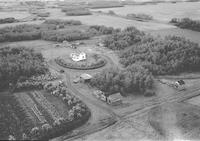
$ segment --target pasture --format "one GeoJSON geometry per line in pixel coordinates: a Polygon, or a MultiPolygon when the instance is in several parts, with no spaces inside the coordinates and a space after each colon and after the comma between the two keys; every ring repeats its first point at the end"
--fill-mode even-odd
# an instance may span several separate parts
{"type": "Polygon", "coordinates": [[[12,17],[16,19],[22,19],[27,17],[31,15],[27,12],[17,11],[10,11],[6,12],[4,11],[0,11],[0,16],[3,20],[3,18],[7,18],[12,17]]]}
{"type": "Polygon", "coordinates": [[[199,16],[200,12],[199,8],[200,6],[200,2],[185,2],[181,3],[164,3],[144,5],[128,5],[124,7],[113,8],[101,9],[96,9],[92,11],[100,11],[107,12],[110,10],[114,11],[117,14],[122,15],[126,15],[132,13],[137,14],[142,13],[150,15],[154,17],[154,19],[165,22],[171,21],[170,20],[175,17],[180,18],[189,17],[193,19],[199,20],[200,18],[199,16]]]}

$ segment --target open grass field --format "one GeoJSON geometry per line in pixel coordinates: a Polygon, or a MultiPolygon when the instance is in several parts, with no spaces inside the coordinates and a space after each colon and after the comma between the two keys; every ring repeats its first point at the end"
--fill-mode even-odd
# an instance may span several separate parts
{"type": "Polygon", "coordinates": [[[170,139],[184,139],[195,140],[199,138],[199,127],[200,111],[199,107],[197,107],[193,105],[181,102],[182,103],[173,103],[165,104],[160,107],[156,107],[156,108],[151,110],[149,114],[149,119],[151,123],[153,123],[154,128],[161,129],[163,130],[165,136],[166,136],[170,139]]]}
{"type": "Polygon", "coordinates": [[[96,9],[93,11],[100,11],[107,12],[110,10],[114,11],[116,14],[125,15],[132,13],[133,13],[137,14],[142,13],[150,15],[154,17],[154,19],[161,21],[166,22],[170,21],[171,19],[176,17],[179,18],[189,17],[190,18],[199,20],[200,18],[199,16],[200,12],[200,8],[199,10],[200,4],[200,2],[185,2],[181,3],[164,3],[148,5],[134,5],[130,6],[130,5],[123,7],[114,8],[100,9],[96,9]]]}
{"type": "Polygon", "coordinates": [[[55,47],[54,46],[55,43],[50,41],[38,40],[33,40],[31,41],[26,41],[12,42],[0,43],[0,47],[1,46],[0,48],[6,47],[6,46],[15,47],[22,46],[22,47],[34,49],[35,51],[40,52],[43,50],[47,50],[55,47]]]}
{"type": "Polygon", "coordinates": [[[31,15],[27,12],[15,11],[10,11],[6,12],[4,11],[0,11],[0,18],[3,18],[1,19],[5,18],[12,17],[16,19],[22,19],[29,16],[31,15]]]}
{"type": "Polygon", "coordinates": [[[79,20],[83,23],[89,25],[104,25],[109,27],[120,28],[125,28],[129,26],[134,26],[139,29],[142,30],[146,31],[150,30],[154,30],[165,29],[172,28],[175,26],[159,23],[147,22],[143,22],[131,20],[126,19],[118,17],[109,16],[105,15],[93,14],[94,15],[84,16],[67,16],[62,19],[70,19],[79,20]]]}

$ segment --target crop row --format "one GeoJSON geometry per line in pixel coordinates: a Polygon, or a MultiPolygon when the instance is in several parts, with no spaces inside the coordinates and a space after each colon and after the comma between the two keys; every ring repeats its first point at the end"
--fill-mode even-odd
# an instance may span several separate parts
{"type": "Polygon", "coordinates": [[[55,122],[58,118],[59,119],[62,118],[55,107],[43,96],[43,94],[36,92],[38,91],[33,91],[35,92],[31,93],[33,97],[34,97],[37,102],[38,100],[38,104],[39,102],[43,108],[51,115],[55,122]]]}

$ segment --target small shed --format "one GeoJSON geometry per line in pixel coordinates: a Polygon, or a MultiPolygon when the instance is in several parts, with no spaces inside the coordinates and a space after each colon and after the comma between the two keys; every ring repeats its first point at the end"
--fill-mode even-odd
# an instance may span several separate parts
{"type": "Polygon", "coordinates": [[[92,78],[92,76],[86,73],[84,73],[80,75],[80,80],[84,82],[89,82],[92,78]]]}
{"type": "Polygon", "coordinates": [[[122,104],[122,97],[120,93],[117,93],[113,94],[107,97],[107,103],[114,106],[122,104]]]}
{"type": "Polygon", "coordinates": [[[80,81],[80,77],[76,77],[73,81],[73,83],[79,83],[80,81]]]}

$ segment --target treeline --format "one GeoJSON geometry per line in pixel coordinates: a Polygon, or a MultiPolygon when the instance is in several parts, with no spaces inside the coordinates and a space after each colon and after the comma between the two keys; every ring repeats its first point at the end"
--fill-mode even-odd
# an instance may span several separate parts
{"type": "Polygon", "coordinates": [[[49,30],[55,30],[56,28],[56,26],[52,25],[47,25],[49,26],[45,25],[46,26],[42,25],[29,25],[23,24],[25,25],[19,25],[15,26],[5,27],[0,29],[0,42],[10,42],[15,41],[30,40],[41,39],[41,32],[49,30]]]}
{"type": "Polygon", "coordinates": [[[36,53],[32,50],[21,47],[14,48],[6,47],[1,49],[0,50],[0,89],[8,87],[9,83],[15,84],[21,77],[30,77],[34,75],[36,75],[45,74],[48,70],[48,69],[44,62],[44,59],[40,53],[36,53]]]}
{"type": "Polygon", "coordinates": [[[169,22],[172,23],[176,26],[184,29],[190,29],[191,30],[200,32],[200,21],[189,19],[191,18],[184,18],[180,19],[176,18],[174,18],[169,22]]]}
{"type": "Polygon", "coordinates": [[[59,25],[81,25],[82,23],[80,21],[76,20],[67,20],[53,19],[48,19],[46,20],[45,20],[44,24],[48,24],[59,25]]]}
{"type": "Polygon", "coordinates": [[[153,20],[153,17],[150,15],[145,14],[141,13],[142,14],[137,14],[131,13],[133,14],[127,14],[126,17],[128,19],[133,19],[146,20],[153,20]]]}
{"type": "Polygon", "coordinates": [[[174,36],[170,36],[163,38],[165,39],[160,38],[156,38],[149,35],[146,35],[142,32],[133,27],[128,27],[120,32],[110,35],[104,39],[104,45],[109,48],[115,50],[119,50],[126,49],[122,52],[121,50],[120,61],[125,67],[131,66],[133,64],[139,64],[150,71],[155,75],[174,74],[183,72],[194,71],[199,71],[200,67],[198,67],[200,64],[200,49],[199,45],[183,38],[174,36]]]}
{"type": "Polygon", "coordinates": [[[102,26],[96,25],[92,25],[94,26],[90,26],[88,30],[88,32],[92,35],[105,35],[117,33],[121,31],[121,29],[115,29],[112,27],[108,27],[101,25],[102,26]]]}
{"type": "Polygon", "coordinates": [[[1,126],[0,127],[0,134],[1,140],[12,140],[11,137],[14,140],[28,140],[27,136],[32,127],[34,126],[33,123],[25,111],[25,110],[19,103],[14,95],[10,93],[2,93],[0,96],[0,107],[1,111],[0,122],[1,126]]]}
{"type": "Polygon", "coordinates": [[[123,95],[130,94],[128,93],[135,94],[139,93],[142,94],[151,95],[154,93],[150,90],[153,88],[153,77],[149,71],[143,67],[142,66],[133,64],[133,65],[130,66],[123,70],[119,70],[118,68],[108,68],[103,70],[102,72],[95,75],[90,82],[91,86],[96,87],[101,90],[105,92],[109,95],[114,93],[119,92],[123,95]]]}
{"type": "Polygon", "coordinates": [[[51,31],[43,32],[42,34],[42,38],[43,40],[47,40],[61,42],[65,40],[70,41],[81,40],[85,39],[89,39],[90,37],[90,36],[87,32],[83,32],[79,30],[66,30],[62,31],[51,31]]]}
{"type": "Polygon", "coordinates": [[[134,27],[129,27],[125,29],[120,32],[114,33],[111,35],[107,36],[104,40],[104,45],[109,48],[114,50],[118,50],[123,49],[130,46],[134,44],[140,43],[143,39],[145,35],[145,34],[134,27]]]}
{"type": "Polygon", "coordinates": [[[0,19],[0,24],[9,23],[20,22],[18,20],[12,17],[8,18],[0,19]]]}
{"type": "Polygon", "coordinates": [[[1,28],[0,31],[0,42],[8,42],[17,41],[30,40],[45,39],[55,41],[56,41],[58,37],[59,42],[60,41],[62,37],[61,36],[65,34],[66,34],[66,36],[62,38],[66,38],[70,40],[68,41],[80,39],[82,38],[85,39],[87,35],[86,35],[80,31],[68,30],[70,31],[57,31],[57,29],[60,29],[65,27],[65,25],[71,26],[72,25],[81,25],[81,23],[80,21],[72,20],[46,20],[43,24],[37,25],[28,25],[26,24],[13,26],[1,28]],[[49,36],[56,36],[55,39],[51,39],[53,38],[49,36]],[[57,33],[58,35],[58,36],[56,35],[57,33]]]}
{"type": "Polygon", "coordinates": [[[172,36],[168,36],[163,39],[152,39],[147,42],[142,43],[137,45],[134,45],[122,53],[120,62],[126,67],[136,63],[141,65],[150,71],[155,75],[175,74],[183,72],[198,71],[200,70],[200,49],[199,45],[183,38],[179,37],[172,36]]]}
{"type": "Polygon", "coordinates": [[[110,35],[104,39],[104,45],[109,48],[115,50],[120,50],[120,62],[124,67],[123,71],[115,68],[110,68],[103,71],[99,74],[95,75],[91,82],[91,85],[97,88],[110,94],[117,92],[124,94],[136,92],[146,95],[151,95],[156,94],[152,91],[153,85],[153,75],[157,75],[176,74],[184,72],[200,71],[200,49],[199,45],[183,38],[174,36],[168,36],[164,38],[154,37],[150,35],[147,35],[133,27],[128,27],[120,32],[110,35]]]}
{"type": "Polygon", "coordinates": [[[62,12],[66,12],[64,13],[68,16],[76,16],[87,15],[91,15],[92,14],[89,9],[85,8],[87,7],[73,6],[67,6],[62,8],[62,12]]]}

